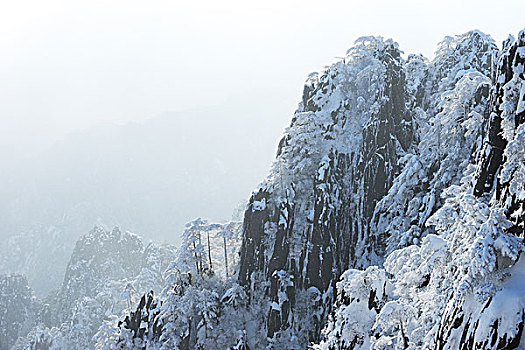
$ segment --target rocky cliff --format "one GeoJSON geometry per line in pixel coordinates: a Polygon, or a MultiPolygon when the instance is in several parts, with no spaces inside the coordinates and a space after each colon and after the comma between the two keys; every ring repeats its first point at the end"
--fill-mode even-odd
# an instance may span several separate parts
{"type": "Polygon", "coordinates": [[[266,324],[268,337],[279,343],[279,338],[298,339],[298,345],[319,341],[322,328],[333,305],[336,283],[343,272],[350,268],[363,269],[371,265],[380,265],[393,249],[416,243],[426,233],[424,225],[429,216],[439,207],[441,191],[461,178],[461,164],[468,160],[474,144],[478,139],[490,83],[491,60],[496,49],[492,40],[482,33],[476,31],[443,41],[435,59],[431,63],[417,55],[404,60],[396,44],[392,41],[369,37],[360,39],[343,60],[326,69],[323,73],[310,76],[303,93],[303,100],[280,144],[276,164],[271,175],[251,198],[245,216],[239,281],[257,295],[265,294],[271,301],[266,324]]]}

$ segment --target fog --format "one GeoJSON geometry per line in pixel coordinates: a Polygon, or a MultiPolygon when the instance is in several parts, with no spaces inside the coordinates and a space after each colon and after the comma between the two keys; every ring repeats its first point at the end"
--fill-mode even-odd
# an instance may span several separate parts
{"type": "Polygon", "coordinates": [[[0,252],[9,251],[10,257],[0,261],[0,272],[19,270],[28,274],[44,291],[59,283],[60,273],[51,278],[27,267],[39,260],[64,265],[76,239],[96,224],[121,227],[138,233],[149,239],[178,243],[184,223],[196,217],[227,221],[238,215],[251,190],[264,179],[274,157],[277,143],[300,98],[305,77],[342,56],[357,38],[364,35],[381,35],[395,39],[406,53],[421,53],[431,58],[437,44],[446,35],[459,34],[475,28],[490,34],[499,42],[520,29],[513,23],[521,23],[522,12],[513,10],[521,1],[508,1],[501,7],[485,1],[442,2],[402,1],[337,1],[193,2],[171,1],[26,1],[2,3],[0,14],[0,218],[0,252]],[[56,253],[48,248],[57,242],[63,243],[56,253]]]}
{"type": "Polygon", "coordinates": [[[219,106],[175,113],[167,112],[145,121],[133,122],[123,125],[103,125],[72,133],[41,152],[17,163],[4,174],[1,202],[3,206],[0,217],[4,224],[2,230],[14,231],[32,227],[35,222],[51,226],[87,204],[94,211],[86,221],[112,220],[106,224],[124,224],[157,238],[177,240],[185,221],[200,213],[206,213],[218,219],[230,219],[237,204],[248,197],[251,189],[257,185],[269,168],[280,135],[274,131],[279,128],[265,120],[266,110],[251,110],[249,106],[232,103],[228,106],[219,106]],[[36,216],[34,220],[28,221],[23,212],[36,216]],[[230,116],[248,114],[237,119],[230,116]]]}

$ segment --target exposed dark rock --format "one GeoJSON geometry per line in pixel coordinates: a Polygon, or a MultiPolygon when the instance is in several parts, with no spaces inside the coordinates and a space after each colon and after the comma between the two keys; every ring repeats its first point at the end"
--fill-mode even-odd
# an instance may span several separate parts
{"type": "MultiPolygon", "coordinates": [[[[133,338],[142,339],[147,338],[153,340],[158,340],[162,333],[162,325],[156,316],[160,313],[157,307],[158,302],[154,298],[153,293],[151,290],[147,295],[143,295],[135,311],[132,311],[124,320],[119,322],[118,326],[131,331],[133,335],[133,338]],[[143,326],[147,324],[147,328],[143,326]]],[[[146,350],[146,344],[141,348],[146,350]]]]}

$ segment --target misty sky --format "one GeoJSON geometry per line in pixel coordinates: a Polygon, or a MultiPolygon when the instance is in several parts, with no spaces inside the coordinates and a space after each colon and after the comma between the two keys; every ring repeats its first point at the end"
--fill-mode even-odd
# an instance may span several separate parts
{"type": "MultiPolygon", "coordinates": [[[[300,97],[302,84],[308,74],[330,63],[338,56],[342,56],[358,37],[371,34],[392,37],[406,53],[419,52],[431,57],[438,42],[446,35],[459,34],[471,29],[479,29],[493,36],[499,44],[510,33],[516,35],[523,23],[524,1],[288,1],[281,0],[259,1],[151,1],[121,0],[103,1],[19,0],[1,2],[0,13],[0,161],[12,160],[22,154],[34,154],[69,132],[107,123],[122,123],[147,119],[167,111],[180,111],[231,104],[245,106],[246,113],[263,107],[269,111],[266,117],[276,133],[269,138],[277,140],[282,129],[287,124],[300,97]]],[[[245,118],[244,112],[230,118],[245,118]]]]}

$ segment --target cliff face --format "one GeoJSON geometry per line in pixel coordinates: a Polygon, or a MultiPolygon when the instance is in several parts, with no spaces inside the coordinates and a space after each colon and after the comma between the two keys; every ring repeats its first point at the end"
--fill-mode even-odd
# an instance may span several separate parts
{"type": "Polygon", "coordinates": [[[350,268],[364,269],[371,265],[381,265],[387,255],[396,249],[418,242],[435,229],[425,226],[428,218],[443,204],[442,193],[448,186],[459,183],[464,169],[474,152],[481,144],[481,134],[490,85],[490,74],[497,50],[491,38],[476,30],[454,38],[446,38],[440,45],[435,59],[430,63],[422,57],[412,55],[406,60],[402,59],[395,43],[376,38],[363,38],[350,50],[344,61],[332,65],[321,74],[311,75],[304,89],[302,102],[280,144],[276,164],[269,177],[251,197],[245,216],[239,283],[248,287],[253,295],[264,295],[271,301],[266,319],[267,335],[276,343],[298,339],[298,344],[318,341],[335,299],[336,283],[344,271],[350,268]]]}
{"type": "Polygon", "coordinates": [[[425,222],[444,202],[442,196],[443,191],[451,185],[459,183],[464,169],[469,163],[473,154],[481,145],[483,127],[490,85],[491,64],[497,49],[491,38],[477,31],[473,31],[453,38],[447,37],[439,46],[435,59],[431,62],[426,62],[417,56],[410,56],[405,65],[408,75],[411,94],[415,99],[414,107],[416,118],[416,144],[400,161],[400,173],[396,175],[393,186],[375,208],[371,226],[376,235],[386,236],[387,247],[386,254],[405,246],[419,243],[422,237],[433,232],[432,228],[426,227],[425,222]]]}
{"type": "Polygon", "coordinates": [[[489,120],[487,138],[480,160],[474,193],[478,196],[490,195],[495,189],[495,200],[505,208],[507,216],[513,224],[509,230],[519,236],[523,237],[524,219],[523,212],[524,198],[521,192],[523,179],[519,177],[522,165],[520,164],[521,156],[521,126],[525,121],[525,86],[523,82],[524,78],[525,54],[525,31],[521,31],[517,39],[509,38],[503,44],[503,51],[497,65],[497,73],[491,96],[489,111],[489,120]]]}
{"type": "Polygon", "coordinates": [[[245,216],[239,280],[242,285],[249,286],[254,294],[262,291],[272,302],[267,319],[267,331],[270,338],[285,332],[303,339],[317,340],[324,320],[332,302],[335,283],[343,271],[352,266],[364,267],[381,261],[385,243],[383,237],[370,236],[369,222],[376,204],[392,185],[400,155],[404,154],[413,141],[413,118],[408,109],[410,102],[407,95],[405,74],[397,44],[378,38],[363,38],[349,51],[345,61],[336,63],[321,74],[311,76],[304,90],[302,102],[281,142],[275,167],[269,178],[251,198],[245,216]],[[296,315],[308,308],[308,313],[296,315]]]}

